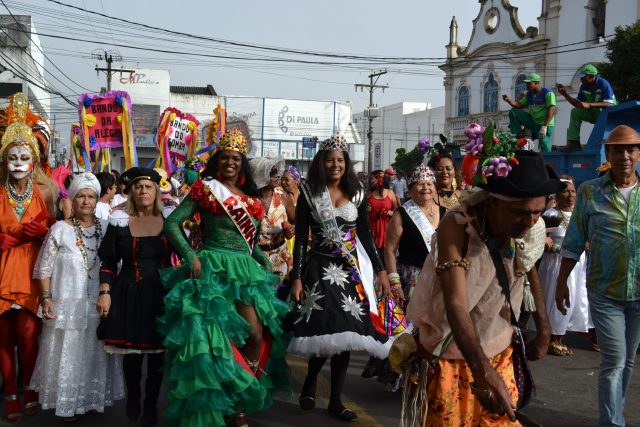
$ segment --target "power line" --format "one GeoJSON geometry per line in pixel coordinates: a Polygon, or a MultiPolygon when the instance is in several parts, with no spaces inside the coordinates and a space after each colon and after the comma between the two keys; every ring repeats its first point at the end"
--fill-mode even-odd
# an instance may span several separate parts
{"type": "Polygon", "coordinates": [[[24,33],[26,34],[29,39],[43,55],[59,72],[73,83],[81,88],[86,90],[91,92],[91,90],[79,84],[72,79],[57,66],[44,52],[37,43],[35,43],[31,37],[31,31],[27,32],[22,25],[16,18],[6,4],[4,0],[0,0],[0,1],[6,9],[19,28],[23,28],[24,33]]]}

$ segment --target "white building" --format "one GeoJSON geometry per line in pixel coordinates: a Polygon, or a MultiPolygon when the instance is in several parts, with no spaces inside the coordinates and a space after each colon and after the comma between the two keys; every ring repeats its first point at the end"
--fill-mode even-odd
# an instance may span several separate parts
{"type": "MultiPolygon", "coordinates": [[[[373,122],[373,146],[374,154],[372,167],[366,170],[384,169],[390,166],[395,160],[397,148],[403,148],[409,151],[413,149],[421,138],[427,137],[434,142],[439,141],[439,134],[444,133],[445,127],[445,106],[432,108],[431,103],[421,102],[402,102],[376,109],[379,115],[373,122]]],[[[354,114],[353,121],[360,135],[367,135],[369,119],[362,113],[354,114]]]]}
{"type": "MultiPolygon", "coordinates": [[[[154,141],[161,112],[168,107],[173,107],[195,116],[200,122],[199,136],[201,143],[205,137],[206,129],[213,117],[213,111],[218,104],[227,110],[227,123],[243,121],[250,136],[252,149],[249,157],[272,156],[283,156],[303,172],[316,151],[316,147],[304,149],[302,140],[317,137],[320,141],[333,135],[339,131],[344,134],[350,144],[350,157],[361,164],[365,153],[351,122],[351,108],[349,104],[333,101],[297,100],[239,96],[219,96],[211,85],[200,87],[170,85],[170,70],[138,69],[131,75],[124,75],[112,81],[112,90],[127,90],[132,100],[132,118],[139,165],[146,166],[158,156],[154,141]]],[[[120,150],[113,150],[113,167],[123,169],[124,161],[120,150]]]]}
{"type": "MultiPolygon", "coordinates": [[[[466,46],[460,45],[458,39],[458,24],[454,16],[450,28],[450,43],[446,46],[448,61],[439,67],[445,73],[446,107],[446,129],[454,143],[466,142],[463,132],[466,125],[473,122],[485,125],[495,124],[502,129],[507,130],[509,105],[501,99],[502,93],[512,97],[526,89],[522,81],[527,73],[536,72],[541,75],[542,85],[555,90],[557,83],[564,84],[571,95],[576,96],[580,83],[576,73],[587,63],[597,63],[605,61],[605,37],[612,35],[616,26],[633,24],[640,16],[640,3],[636,0],[541,0],[541,14],[538,20],[540,28],[530,27],[523,31],[518,19],[517,8],[512,6],[508,0],[479,0],[480,10],[473,24],[472,34],[466,46]]],[[[562,96],[558,96],[553,145],[566,145],[566,135],[571,107],[562,96]]],[[[582,143],[586,143],[591,126],[587,124],[582,127],[582,143]]]]}
{"type": "Polygon", "coordinates": [[[50,102],[51,94],[47,93],[48,83],[45,78],[44,63],[44,55],[41,49],[41,43],[30,16],[16,15],[0,15],[0,96],[3,100],[1,107],[6,106],[6,98],[18,92],[23,92],[28,96],[30,107],[33,112],[48,120],[50,116],[50,102]]]}

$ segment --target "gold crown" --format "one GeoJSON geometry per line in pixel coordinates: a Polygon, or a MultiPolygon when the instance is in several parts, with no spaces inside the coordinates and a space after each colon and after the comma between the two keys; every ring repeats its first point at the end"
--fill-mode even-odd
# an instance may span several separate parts
{"type": "Polygon", "coordinates": [[[246,156],[248,154],[249,148],[247,139],[245,137],[239,130],[235,128],[227,131],[220,139],[218,143],[217,150],[229,150],[236,151],[246,156]]]}
{"type": "Polygon", "coordinates": [[[11,115],[10,123],[6,128],[2,136],[0,144],[0,158],[4,158],[5,151],[10,147],[20,145],[26,146],[30,149],[37,160],[40,160],[40,152],[37,139],[31,127],[26,122],[28,107],[28,97],[23,93],[17,93],[12,97],[10,106],[4,112],[11,115]]]}

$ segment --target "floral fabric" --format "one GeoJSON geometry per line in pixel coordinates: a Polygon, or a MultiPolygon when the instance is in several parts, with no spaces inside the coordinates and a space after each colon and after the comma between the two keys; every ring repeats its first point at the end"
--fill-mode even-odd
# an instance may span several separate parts
{"type": "MultiPolygon", "coordinates": [[[[439,370],[428,386],[429,406],[425,427],[467,427],[520,426],[519,421],[511,422],[507,415],[500,416],[485,410],[471,391],[470,384],[473,380],[472,373],[464,360],[450,359],[439,359],[439,370]]],[[[518,392],[513,370],[512,353],[512,347],[510,346],[502,352],[490,358],[490,362],[504,381],[509,391],[512,401],[517,402],[518,392]]]]}

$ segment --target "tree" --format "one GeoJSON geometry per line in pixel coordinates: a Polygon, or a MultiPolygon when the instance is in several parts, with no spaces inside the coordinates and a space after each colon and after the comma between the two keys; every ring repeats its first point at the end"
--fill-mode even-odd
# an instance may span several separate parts
{"type": "Polygon", "coordinates": [[[424,156],[417,147],[406,153],[406,148],[398,148],[396,151],[396,156],[395,161],[392,166],[396,172],[400,172],[407,176],[412,173],[419,164],[422,163],[424,156]]]}
{"type": "Polygon", "coordinates": [[[599,71],[612,84],[616,97],[619,102],[624,102],[632,100],[640,100],[640,51],[637,46],[640,46],[640,20],[633,25],[624,27],[620,26],[615,28],[615,36],[607,42],[607,49],[606,56],[610,63],[605,63],[599,64],[599,71]]]}

